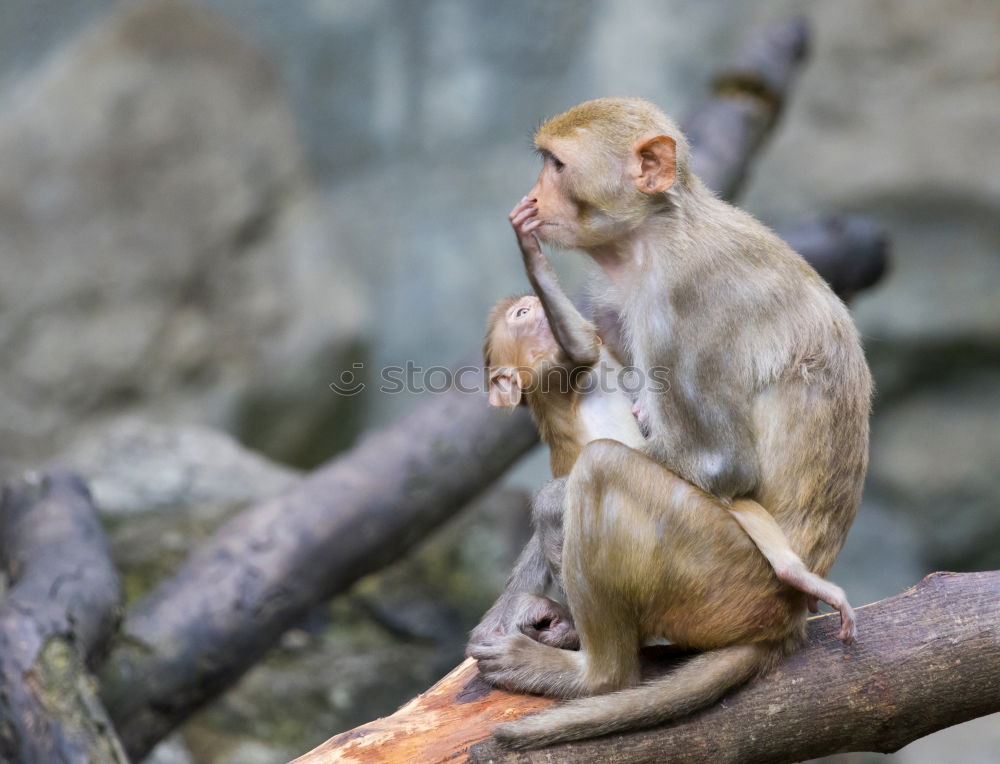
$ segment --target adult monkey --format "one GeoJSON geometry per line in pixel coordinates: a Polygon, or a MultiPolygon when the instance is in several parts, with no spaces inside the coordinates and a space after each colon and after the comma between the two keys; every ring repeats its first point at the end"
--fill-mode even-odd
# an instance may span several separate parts
{"type": "MultiPolygon", "coordinates": [[[[618,507],[643,505],[658,499],[649,489],[661,465],[721,500],[750,497],[768,509],[810,571],[825,577],[841,547],[857,509],[867,461],[871,380],[855,329],[845,307],[809,265],[774,234],[750,216],[716,198],[690,170],[688,145],[676,125],[651,103],[638,99],[602,99],[586,102],[543,124],[534,139],[545,165],[514,225],[556,247],[581,249],[600,265],[609,283],[594,294],[595,318],[602,336],[622,360],[643,369],[668,368],[671,385],[657,395],[642,390],[637,405],[650,433],[645,455],[603,440],[586,448],[578,466],[586,468],[570,499],[589,503],[588,516],[620,521],[618,507]]],[[[485,678],[510,688],[570,696],[619,689],[635,682],[634,673],[580,684],[567,677],[577,664],[540,643],[571,645],[575,637],[563,609],[542,596],[553,575],[547,561],[560,553],[565,482],[554,481],[535,498],[536,533],[518,561],[502,596],[471,635],[469,653],[478,656],[485,678]],[[521,631],[535,635],[540,642],[526,641],[521,631]]],[[[584,699],[499,728],[496,736],[511,744],[530,747],[652,724],[695,710],[771,665],[803,636],[806,601],[780,641],[708,651],[658,682],[584,699]]],[[[600,551],[600,528],[581,521],[565,529],[567,549],[600,551]]],[[[577,599],[587,602],[589,581],[576,581],[577,599]]],[[[601,618],[584,605],[574,617],[601,618]]],[[[593,578],[614,582],[613,570],[593,578]]]]}

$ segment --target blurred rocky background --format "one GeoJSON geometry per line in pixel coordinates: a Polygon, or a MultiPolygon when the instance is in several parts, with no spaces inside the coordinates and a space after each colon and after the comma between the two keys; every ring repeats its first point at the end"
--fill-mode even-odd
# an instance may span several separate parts
{"type": "MultiPolygon", "coordinates": [[[[538,121],[590,96],[641,94],[680,116],[705,92],[707,76],[750,28],[778,14],[805,13],[813,27],[813,53],[774,138],[761,158],[741,204],[772,224],[825,209],[865,212],[890,229],[895,253],[892,273],[853,305],[877,380],[870,477],[863,508],[833,575],[857,604],[896,593],[934,569],[1000,568],[1000,5],[993,0],[847,0],[826,3],[665,0],[421,0],[151,0],[4,0],[0,22],[0,475],[61,456],[89,477],[133,598],[146,591],[232,511],[294,485],[302,472],[410,406],[412,396],[380,394],[377,371],[387,365],[447,365],[474,352],[491,301],[525,287],[505,215],[538,171],[528,140],[538,121]],[[356,397],[336,396],[328,385],[349,371],[368,386],[356,397]]],[[[152,754],[160,763],[279,763],[333,734],[391,710],[457,662],[467,630],[491,601],[525,536],[528,494],[546,474],[540,452],[405,561],[366,581],[286,634],[280,649],[152,754]]],[[[994,716],[939,733],[894,755],[899,762],[996,761],[1000,723],[994,716]]],[[[580,280],[582,260],[567,254],[558,261],[570,284],[580,280]]]]}

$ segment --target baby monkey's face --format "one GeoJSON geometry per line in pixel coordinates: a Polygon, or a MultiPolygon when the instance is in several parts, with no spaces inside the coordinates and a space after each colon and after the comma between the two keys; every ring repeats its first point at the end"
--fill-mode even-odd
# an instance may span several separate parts
{"type": "Polygon", "coordinates": [[[545,313],[539,298],[533,295],[526,295],[513,304],[507,312],[506,317],[506,322],[511,333],[519,342],[528,345],[533,350],[535,355],[546,355],[557,349],[556,341],[552,333],[545,313]]]}

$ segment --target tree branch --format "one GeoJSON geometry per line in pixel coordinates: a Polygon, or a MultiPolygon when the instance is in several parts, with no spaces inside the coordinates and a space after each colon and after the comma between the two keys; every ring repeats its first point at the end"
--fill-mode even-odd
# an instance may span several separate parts
{"type": "Polygon", "coordinates": [[[793,82],[807,54],[809,31],[804,19],[795,17],[774,24],[751,36],[729,64],[718,71],[713,79],[713,96],[701,103],[684,122],[683,130],[692,148],[692,169],[697,176],[724,199],[733,199],[747,180],[749,167],[777,119],[793,82]]]}
{"type": "MultiPolygon", "coordinates": [[[[334,762],[466,761],[511,764],[614,761],[620,764],[655,762],[767,762],[779,764],[850,751],[890,752],[939,729],[1000,710],[1000,571],[967,574],[935,573],[902,594],[858,609],[861,641],[847,648],[835,638],[839,620],[832,614],[811,619],[807,645],[783,661],[775,670],[707,709],[667,726],[520,753],[503,749],[488,737],[493,726],[554,703],[549,699],[511,694],[487,687],[477,676],[473,660],[467,660],[438,684],[391,715],[336,736],[297,760],[294,764],[326,764],[334,762]]],[[[663,673],[665,668],[657,663],[651,672],[663,673]]]]}
{"type": "Polygon", "coordinates": [[[889,240],[886,232],[869,219],[859,215],[829,214],[798,221],[778,228],[777,233],[812,265],[842,299],[848,300],[858,292],[873,286],[883,277],[889,265],[889,240]]]}
{"type": "Polygon", "coordinates": [[[22,480],[5,487],[0,508],[0,561],[13,586],[0,603],[0,760],[7,762],[40,762],[75,761],[128,762],[86,671],[105,650],[117,622],[121,588],[97,514],[82,479],[69,472],[53,471],[45,475],[31,473],[22,480]]]}

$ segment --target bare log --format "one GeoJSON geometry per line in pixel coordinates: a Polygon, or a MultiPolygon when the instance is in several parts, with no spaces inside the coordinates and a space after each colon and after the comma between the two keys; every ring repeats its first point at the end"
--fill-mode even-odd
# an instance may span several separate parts
{"type": "MultiPolygon", "coordinates": [[[[176,574],[128,613],[122,638],[105,670],[103,697],[129,753],[137,758],[193,712],[227,688],[277,641],[281,633],[317,604],[348,588],[358,578],[396,559],[488,485],[538,441],[534,429],[522,411],[512,417],[490,412],[482,395],[451,390],[422,402],[408,417],[372,435],[345,454],[322,467],[288,495],[249,509],[223,526],[176,574]]],[[[707,143],[697,152],[708,165],[724,168],[734,163],[745,166],[757,145],[744,141],[736,152],[721,144],[707,143]]],[[[856,251],[870,252],[868,240],[840,236],[835,240],[819,235],[827,250],[851,258],[856,251]]],[[[773,49],[786,62],[772,68],[792,71],[801,61],[779,46],[773,49]]],[[[766,66],[767,56],[746,54],[743,70],[766,66]]],[[[722,102],[702,123],[710,127],[713,119],[732,119],[722,102]]],[[[717,94],[712,100],[728,103],[734,99],[717,94]]],[[[765,79],[778,83],[773,72],[765,79]]]]}
{"type": "MultiPolygon", "coordinates": [[[[891,752],[934,731],[1000,710],[1000,571],[967,574],[935,573],[902,594],[858,609],[861,641],[847,648],[835,638],[839,620],[832,614],[811,619],[807,645],[768,674],[710,708],[666,726],[522,753],[505,750],[488,738],[492,726],[549,705],[551,700],[490,689],[478,679],[473,661],[467,660],[438,684],[391,715],[336,736],[297,760],[295,764],[422,762],[566,763],[612,761],[622,764],[662,762],[794,762],[830,754],[855,751],[891,752]]],[[[650,671],[662,674],[659,664],[650,671]]]]}
{"type": "Polygon", "coordinates": [[[88,669],[104,653],[118,620],[121,588],[97,514],[83,481],[73,473],[54,471],[45,474],[33,473],[5,487],[0,505],[0,562],[12,586],[0,603],[0,762],[128,762],[98,697],[88,669]]]}

